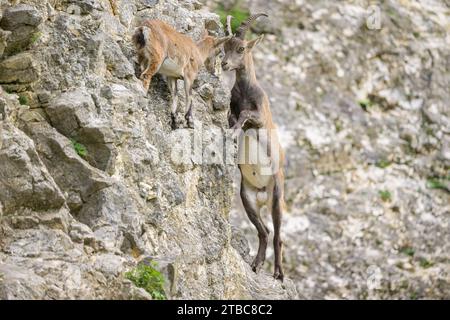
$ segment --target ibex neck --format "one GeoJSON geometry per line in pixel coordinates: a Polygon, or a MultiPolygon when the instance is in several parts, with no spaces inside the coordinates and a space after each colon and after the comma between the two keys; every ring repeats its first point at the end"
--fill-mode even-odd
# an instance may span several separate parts
{"type": "Polygon", "coordinates": [[[250,84],[256,84],[257,82],[255,70],[254,65],[253,58],[251,53],[247,54],[246,53],[244,67],[240,69],[237,70],[236,75],[236,81],[242,82],[243,81],[247,82],[250,84]]]}

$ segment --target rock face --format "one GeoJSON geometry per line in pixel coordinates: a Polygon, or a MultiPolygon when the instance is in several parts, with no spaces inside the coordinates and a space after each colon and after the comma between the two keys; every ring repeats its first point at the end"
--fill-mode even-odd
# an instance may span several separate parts
{"type": "MultiPolygon", "coordinates": [[[[275,121],[279,126],[287,157],[286,172],[286,200],[289,208],[284,220],[285,256],[288,273],[296,283],[298,291],[304,298],[354,299],[376,298],[427,299],[450,298],[450,196],[449,192],[450,166],[450,67],[449,8],[448,1],[347,1],[283,0],[273,1],[239,1],[245,11],[269,13],[270,20],[260,19],[253,29],[255,34],[266,33],[265,39],[254,51],[257,76],[270,97],[275,121]]],[[[245,232],[254,253],[257,240],[254,227],[250,225],[240,203],[236,201],[232,219],[234,224],[245,232]]],[[[212,12],[220,4],[230,9],[238,1],[207,1],[212,12]]]]}
{"type": "MultiPolygon", "coordinates": [[[[180,31],[198,40],[204,25],[216,34],[223,34],[218,16],[203,10],[197,1],[90,0],[80,1],[26,0],[14,5],[12,1],[0,1],[0,111],[0,299],[149,299],[149,295],[124,278],[124,273],[149,256],[171,270],[168,282],[170,298],[205,299],[236,298],[271,299],[292,299],[297,297],[294,285],[288,280],[282,285],[266,273],[254,274],[248,264],[248,244],[232,230],[229,222],[233,196],[234,167],[222,164],[200,165],[193,160],[181,165],[173,161],[172,145],[183,137],[189,137],[193,131],[173,132],[170,128],[168,89],[164,80],[156,75],[147,96],[136,76],[135,57],[130,39],[135,26],[145,17],[164,19],[180,31]]],[[[214,76],[203,70],[194,93],[194,116],[199,126],[219,130],[226,127],[226,107],[229,96],[219,71],[214,76]]],[[[192,146],[186,142],[181,149],[189,150],[192,146]]]]}

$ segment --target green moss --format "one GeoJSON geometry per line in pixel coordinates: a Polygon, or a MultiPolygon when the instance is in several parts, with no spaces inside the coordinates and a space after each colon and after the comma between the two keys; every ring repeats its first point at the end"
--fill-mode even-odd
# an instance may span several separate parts
{"type": "Polygon", "coordinates": [[[343,129],[343,124],[341,120],[337,119],[334,122],[336,132],[338,133],[342,131],[343,129]]]}
{"type": "Polygon", "coordinates": [[[410,300],[417,300],[419,296],[418,292],[412,292],[410,295],[410,300]]]}
{"type": "Polygon", "coordinates": [[[390,161],[382,159],[383,160],[379,160],[376,164],[377,167],[380,168],[384,169],[385,168],[389,167],[392,163],[390,161]]]}
{"type": "Polygon", "coordinates": [[[379,191],[379,194],[382,201],[386,202],[390,202],[392,198],[392,197],[391,193],[387,190],[383,190],[379,191]]]}
{"type": "Polygon", "coordinates": [[[38,31],[38,32],[33,33],[30,39],[30,44],[33,44],[39,40],[42,35],[42,33],[38,31]]]}
{"type": "Polygon", "coordinates": [[[431,262],[424,258],[421,258],[419,261],[420,266],[425,269],[432,267],[434,264],[435,263],[431,262]]]}
{"type": "Polygon", "coordinates": [[[164,290],[164,286],[165,280],[162,274],[156,269],[158,266],[156,262],[153,262],[149,265],[141,264],[136,267],[125,274],[125,277],[134,283],[138,287],[142,288],[148,292],[154,300],[166,300],[167,298],[164,290]]]}
{"type": "MultiPolygon", "coordinates": [[[[442,178],[429,178],[427,181],[427,188],[432,189],[438,189],[447,190],[447,187],[442,178]]],[[[450,177],[444,178],[448,180],[450,179],[450,177]]]]}
{"type": "Polygon", "coordinates": [[[412,247],[408,246],[405,246],[399,249],[400,252],[411,257],[413,257],[415,253],[415,251],[412,247]]]}
{"type": "Polygon", "coordinates": [[[86,157],[88,153],[86,148],[83,144],[79,143],[73,139],[71,139],[71,142],[73,147],[76,152],[80,157],[84,158],[86,157]]]}
{"type": "Polygon", "coordinates": [[[3,88],[6,93],[11,94],[15,92],[11,87],[5,87],[7,88],[3,88]]]}
{"type": "Polygon", "coordinates": [[[28,98],[26,96],[22,95],[20,95],[19,98],[19,103],[22,105],[28,105],[28,98]]]}
{"type": "Polygon", "coordinates": [[[242,22],[246,20],[250,15],[250,13],[246,10],[242,9],[238,1],[231,9],[227,10],[222,4],[218,7],[216,12],[220,17],[221,22],[225,27],[227,19],[227,16],[230,15],[234,17],[231,23],[233,32],[235,32],[242,22]]]}
{"type": "Polygon", "coordinates": [[[372,102],[368,99],[361,99],[363,100],[359,100],[358,103],[364,111],[368,111],[368,109],[372,106],[372,102]]]}

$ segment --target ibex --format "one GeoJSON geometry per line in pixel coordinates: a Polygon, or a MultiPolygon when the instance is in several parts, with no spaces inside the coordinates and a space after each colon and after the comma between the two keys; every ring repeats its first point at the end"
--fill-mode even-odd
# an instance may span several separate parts
{"type": "Polygon", "coordinates": [[[268,97],[257,81],[252,53],[252,49],[262,40],[263,36],[250,41],[245,41],[245,36],[252,23],[259,17],[268,15],[261,13],[252,16],[241,24],[234,36],[231,29],[231,15],[227,19],[227,29],[228,35],[233,37],[224,45],[225,55],[222,64],[223,71],[235,71],[236,78],[232,93],[229,117],[229,126],[235,130],[244,130],[244,139],[240,138],[239,153],[246,155],[255,151],[249,143],[256,143],[260,148],[258,155],[258,161],[252,163],[240,162],[239,166],[242,177],[240,195],[247,215],[258,231],[259,245],[257,254],[252,264],[253,271],[257,273],[265,261],[269,230],[265,225],[260,214],[261,209],[265,204],[271,212],[274,228],[274,236],[273,241],[275,257],[274,272],[274,278],[283,281],[284,276],[282,265],[282,243],[280,231],[284,206],[284,182],[283,169],[284,155],[276,134],[276,127],[272,120],[272,116],[268,97]],[[255,130],[259,132],[251,142],[245,140],[245,133],[255,130]],[[273,133],[266,138],[259,129],[264,129],[273,133]],[[267,160],[275,170],[264,170],[267,160]]]}
{"type": "Polygon", "coordinates": [[[232,37],[213,38],[205,31],[201,40],[196,43],[189,37],[178,32],[166,23],[159,20],[145,20],[136,30],[132,39],[137,50],[138,60],[142,73],[140,77],[143,81],[143,85],[146,91],[148,91],[153,76],[157,73],[167,76],[168,85],[172,99],[171,116],[172,124],[172,128],[176,130],[176,114],[178,102],[177,91],[177,79],[184,79],[185,95],[185,118],[189,127],[193,128],[192,109],[192,88],[194,81],[197,77],[200,68],[208,58],[214,58],[219,52],[218,47],[232,37]]]}

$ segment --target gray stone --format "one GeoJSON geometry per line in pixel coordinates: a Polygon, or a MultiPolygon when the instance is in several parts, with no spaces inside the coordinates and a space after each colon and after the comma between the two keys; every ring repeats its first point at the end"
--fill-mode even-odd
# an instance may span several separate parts
{"type": "Polygon", "coordinates": [[[6,30],[12,30],[18,26],[25,25],[35,27],[41,23],[43,18],[41,13],[34,7],[26,4],[20,4],[15,6],[7,8],[4,12],[1,20],[0,21],[0,27],[6,30]]]}
{"type": "Polygon", "coordinates": [[[63,195],[50,174],[40,159],[35,149],[32,141],[22,132],[13,126],[7,124],[3,125],[2,136],[2,140],[0,152],[0,161],[2,165],[0,168],[0,183],[2,191],[0,195],[0,200],[3,205],[3,210],[5,214],[12,213],[21,208],[27,208],[39,211],[43,211],[60,208],[65,201],[63,195]]]}
{"type": "Polygon", "coordinates": [[[45,123],[31,123],[26,125],[26,131],[35,142],[37,150],[42,160],[46,165],[50,172],[54,180],[66,195],[68,205],[74,213],[79,211],[82,205],[94,194],[111,185],[109,177],[99,170],[92,167],[78,156],[71,141],[60,134],[56,130],[45,123]],[[77,174],[70,174],[75,171],[77,174]]]}
{"type": "Polygon", "coordinates": [[[128,59],[124,55],[120,47],[112,38],[106,37],[105,45],[103,51],[104,56],[105,58],[105,62],[109,71],[115,76],[119,78],[129,78],[134,76],[134,69],[132,65],[128,59]]]}
{"type": "Polygon", "coordinates": [[[19,300],[40,299],[44,294],[47,289],[46,284],[44,279],[38,276],[33,272],[24,268],[15,265],[0,263],[0,299],[5,300],[19,300]]]}
{"type": "Polygon", "coordinates": [[[0,29],[0,58],[2,57],[5,49],[7,45],[7,40],[11,33],[10,31],[7,31],[0,29]]]}
{"type": "Polygon", "coordinates": [[[17,84],[29,83],[34,82],[39,79],[40,72],[36,62],[31,54],[24,52],[8,58],[0,63],[0,83],[7,84],[17,84]]]}

